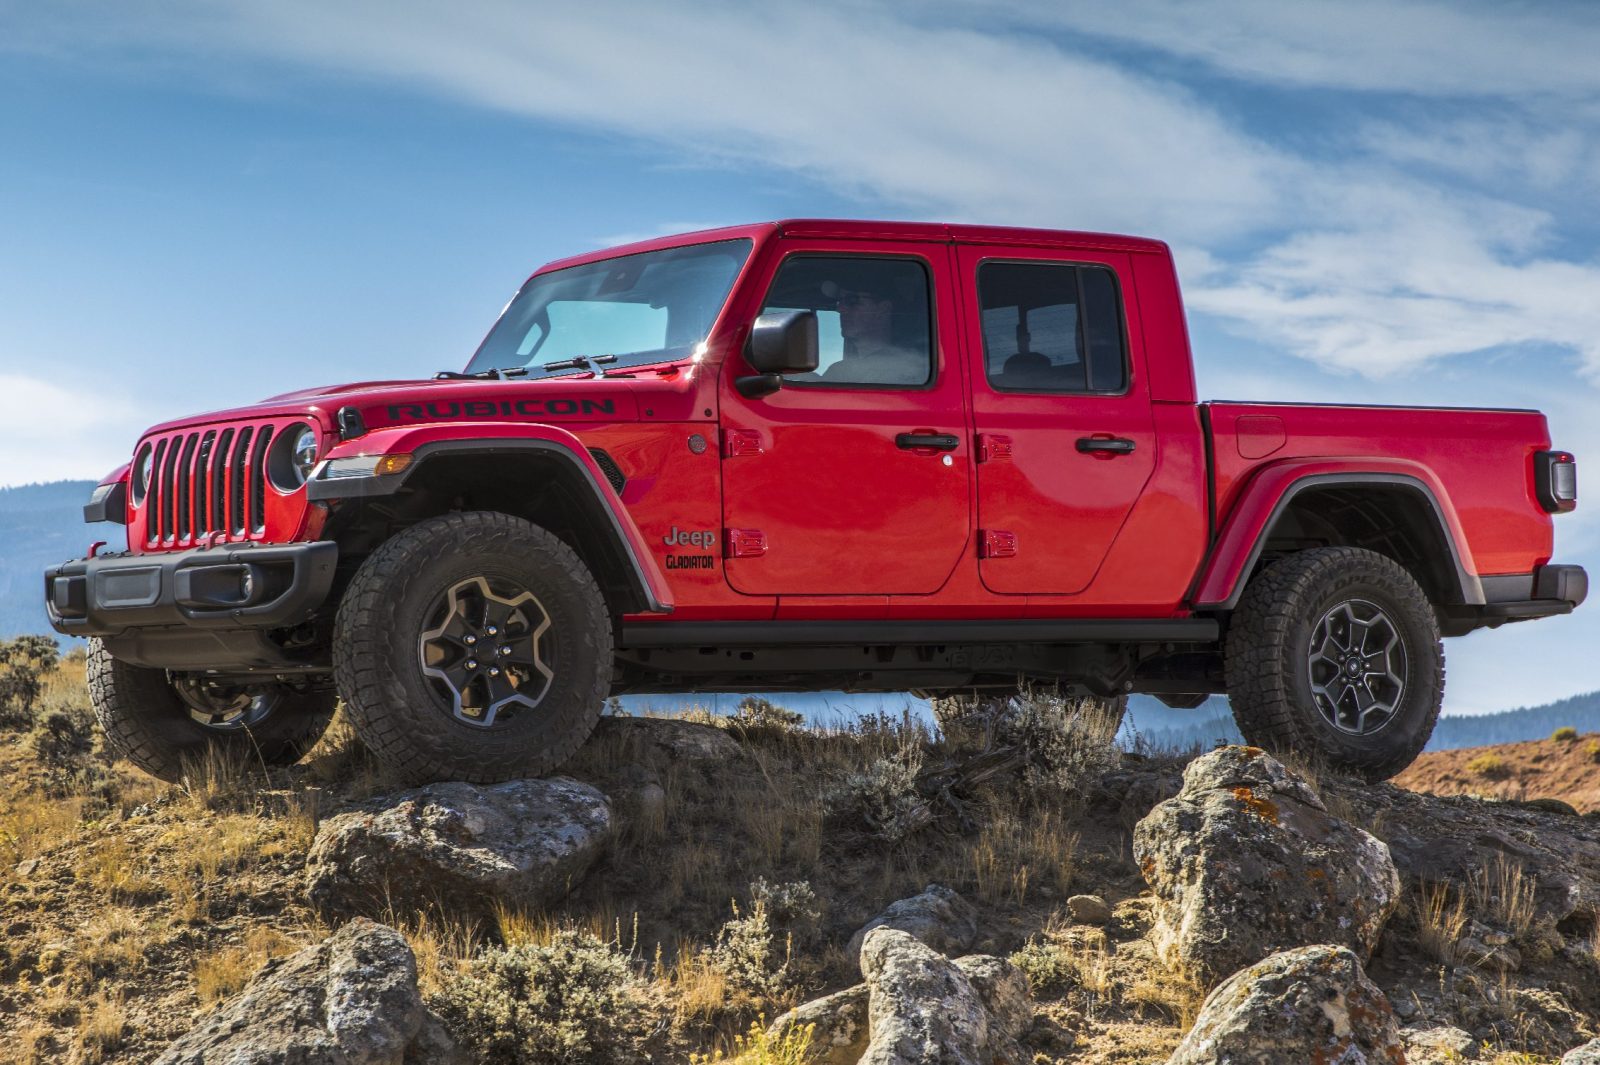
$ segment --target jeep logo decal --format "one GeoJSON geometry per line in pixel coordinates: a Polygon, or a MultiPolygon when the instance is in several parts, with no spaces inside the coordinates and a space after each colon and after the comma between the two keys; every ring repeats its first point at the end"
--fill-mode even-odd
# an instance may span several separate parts
{"type": "Polygon", "coordinates": [[[387,405],[387,414],[391,422],[445,420],[454,419],[523,416],[527,417],[564,416],[579,414],[615,414],[615,402],[611,399],[587,399],[552,398],[491,401],[483,400],[395,404],[387,405]]]}
{"type": "Polygon", "coordinates": [[[716,538],[714,532],[708,530],[688,531],[680,530],[675,524],[669,533],[663,537],[663,541],[668,547],[679,546],[692,546],[710,549],[716,544],[716,538]]]}

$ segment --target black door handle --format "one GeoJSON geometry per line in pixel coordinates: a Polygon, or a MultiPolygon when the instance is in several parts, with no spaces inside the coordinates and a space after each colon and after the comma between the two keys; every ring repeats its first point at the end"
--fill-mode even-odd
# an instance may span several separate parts
{"type": "Polygon", "coordinates": [[[1134,440],[1123,438],[1086,437],[1076,440],[1076,449],[1081,453],[1108,453],[1114,455],[1122,455],[1134,453],[1136,445],[1134,440]]]}
{"type": "Polygon", "coordinates": [[[895,439],[897,447],[908,450],[919,449],[934,449],[944,451],[954,451],[959,445],[959,438],[952,434],[935,434],[899,433],[895,439]]]}

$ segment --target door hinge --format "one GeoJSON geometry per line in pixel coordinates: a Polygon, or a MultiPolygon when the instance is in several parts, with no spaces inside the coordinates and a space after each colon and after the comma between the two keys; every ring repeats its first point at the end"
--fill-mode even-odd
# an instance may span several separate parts
{"type": "Polygon", "coordinates": [[[1012,456],[1012,442],[1010,437],[1004,435],[984,433],[977,436],[977,462],[982,463],[992,461],[998,458],[1012,456]]]}
{"type": "Polygon", "coordinates": [[[979,557],[985,559],[1014,557],[1017,553],[1017,536],[1012,532],[1000,530],[980,530],[979,557]]]}
{"type": "Polygon", "coordinates": [[[725,530],[726,557],[734,558],[757,557],[764,556],[768,548],[764,532],[757,530],[729,528],[725,530]]]}
{"type": "Polygon", "coordinates": [[[732,429],[724,431],[724,457],[729,458],[748,455],[757,455],[765,453],[762,438],[759,430],[732,429]]]}

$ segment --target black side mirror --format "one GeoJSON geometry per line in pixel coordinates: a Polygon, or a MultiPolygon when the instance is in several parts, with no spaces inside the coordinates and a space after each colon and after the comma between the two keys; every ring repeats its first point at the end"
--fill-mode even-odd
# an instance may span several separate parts
{"type": "Polygon", "coordinates": [[[806,310],[783,312],[773,312],[760,315],[753,325],[745,354],[746,360],[759,373],[755,376],[738,378],[735,383],[740,393],[748,398],[758,398],[782,388],[782,375],[815,372],[819,364],[818,322],[815,312],[806,310]]]}

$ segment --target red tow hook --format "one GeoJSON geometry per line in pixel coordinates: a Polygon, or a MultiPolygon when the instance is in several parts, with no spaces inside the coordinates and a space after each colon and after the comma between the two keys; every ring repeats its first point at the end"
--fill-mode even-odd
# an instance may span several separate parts
{"type": "Polygon", "coordinates": [[[86,557],[91,559],[96,557],[98,550],[106,545],[107,541],[96,541],[89,546],[86,557]]]}

